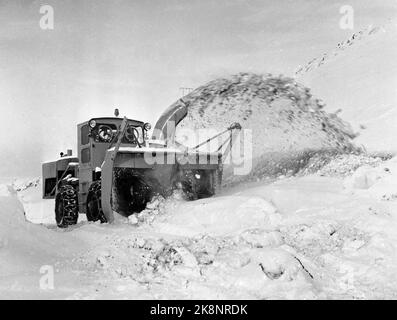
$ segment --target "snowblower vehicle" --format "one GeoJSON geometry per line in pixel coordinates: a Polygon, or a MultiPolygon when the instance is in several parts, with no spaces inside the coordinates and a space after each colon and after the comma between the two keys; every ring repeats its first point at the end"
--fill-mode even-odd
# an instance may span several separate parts
{"type": "MultiPolygon", "coordinates": [[[[46,162],[42,164],[43,198],[49,199],[55,198],[55,216],[58,227],[66,227],[77,223],[79,213],[85,213],[88,221],[113,222],[117,215],[126,216],[142,211],[155,195],[169,196],[177,188],[182,189],[188,199],[193,200],[212,196],[220,188],[222,176],[222,156],[221,147],[215,152],[201,152],[196,148],[188,149],[174,142],[175,126],[187,115],[186,105],[181,106],[166,111],[156,124],[151,140],[147,135],[151,128],[150,124],[130,119],[115,117],[94,118],[77,125],[77,147],[78,157],[73,157],[70,150],[56,161],[46,162]],[[174,129],[168,129],[171,122],[174,129]]],[[[241,128],[235,124],[223,132],[241,128]]]]}

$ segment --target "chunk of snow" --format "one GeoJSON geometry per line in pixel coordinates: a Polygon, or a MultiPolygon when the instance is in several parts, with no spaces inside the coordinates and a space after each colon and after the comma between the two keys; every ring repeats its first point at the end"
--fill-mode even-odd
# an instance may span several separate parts
{"type": "Polygon", "coordinates": [[[134,215],[130,215],[128,218],[128,223],[133,225],[137,225],[138,224],[138,220],[136,216],[134,215]]]}

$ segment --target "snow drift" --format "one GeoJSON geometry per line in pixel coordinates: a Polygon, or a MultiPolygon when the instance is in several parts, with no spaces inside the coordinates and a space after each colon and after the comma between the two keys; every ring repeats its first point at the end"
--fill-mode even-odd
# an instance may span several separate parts
{"type": "MultiPolygon", "coordinates": [[[[70,256],[73,251],[76,252],[77,245],[74,237],[70,234],[57,232],[29,222],[25,218],[25,214],[23,206],[18,197],[17,193],[12,186],[0,185],[0,273],[1,277],[0,286],[0,298],[17,298],[23,296],[33,298],[38,298],[39,288],[40,271],[43,266],[50,265],[54,267],[58,261],[66,256],[70,256]]],[[[79,248],[84,242],[79,240],[79,248]]]]}
{"type": "Polygon", "coordinates": [[[3,276],[21,269],[28,268],[35,262],[37,262],[38,256],[42,257],[46,250],[51,254],[56,250],[51,245],[50,239],[45,237],[46,231],[45,229],[27,222],[24,213],[24,209],[18,198],[15,190],[10,186],[1,185],[0,190],[0,253],[3,262],[0,266],[0,272],[3,276]]]}

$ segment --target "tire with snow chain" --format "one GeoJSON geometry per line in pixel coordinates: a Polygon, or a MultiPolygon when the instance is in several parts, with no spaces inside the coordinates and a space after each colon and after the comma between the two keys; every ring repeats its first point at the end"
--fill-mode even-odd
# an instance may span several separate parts
{"type": "Polygon", "coordinates": [[[184,173],[182,184],[182,189],[189,200],[195,200],[210,197],[214,195],[216,191],[218,183],[220,186],[220,177],[218,171],[214,170],[189,170],[184,173]]]}
{"type": "Polygon", "coordinates": [[[88,192],[87,201],[86,213],[87,219],[88,221],[92,221],[94,222],[99,220],[102,224],[107,222],[107,220],[103,212],[101,202],[101,181],[96,181],[91,184],[91,185],[88,192]]]}
{"type": "Polygon", "coordinates": [[[61,228],[65,228],[71,225],[75,225],[78,220],[78,192],[73,186],[69,185],[63,185],[58,191],[55,201],[55,217],[57,226],[61,228]]]}

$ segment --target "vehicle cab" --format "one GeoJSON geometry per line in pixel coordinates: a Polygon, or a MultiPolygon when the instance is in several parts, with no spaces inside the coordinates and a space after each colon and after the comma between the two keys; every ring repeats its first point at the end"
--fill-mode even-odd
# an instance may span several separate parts
{"type": "MultiPolygon", "coordinates": [[[[89,187],[93,181],[100,179],[101,173],[100,169],[104,160],[107,150],[113,146],[116,142],[117,138],[123,119],[115,117],[103,117],[101,118],[93,118],[88,121],[78,124],[77,129],[77,134],[78,140],[77,149],[79,161],[79,203],[81,212],[85,211],[84,206],[89,187]]],[[[122,137],[121,146],[136,147],[136,148],[145,147],[148,139],[148,132],[151,128],[149,123],[145,123],[137,120],[127,119],[127,125],[124,136],[122,137]]]]}

